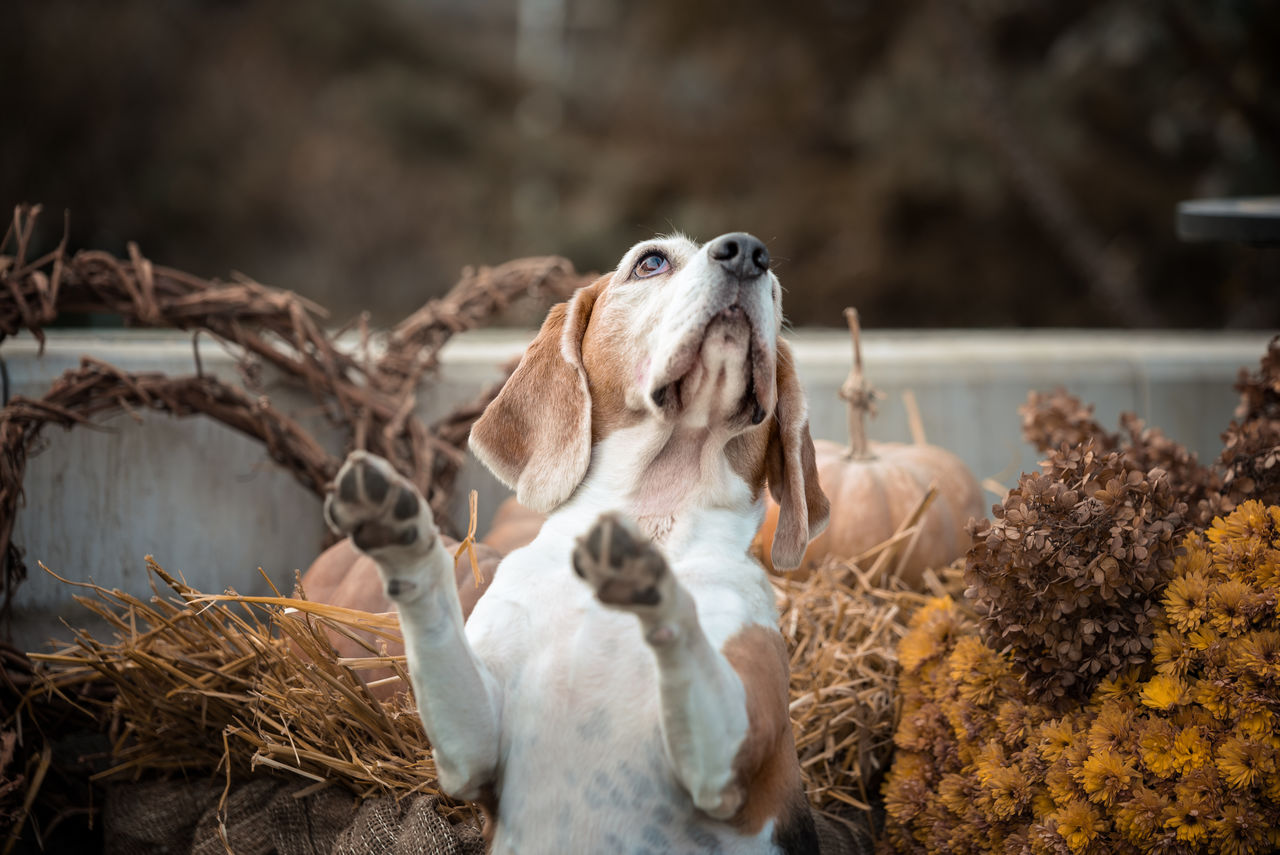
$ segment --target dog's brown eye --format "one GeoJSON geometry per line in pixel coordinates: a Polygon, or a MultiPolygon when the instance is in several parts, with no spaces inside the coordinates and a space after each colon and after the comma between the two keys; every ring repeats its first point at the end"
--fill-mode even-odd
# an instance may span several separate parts
{"type": "Polygon", "coordinates": [[[649,252],[640,259],[633,270],[633,275],[639,278],[645,278],[656,275],[665,271],[670,267],[667,260],[662,254],[655,252],[649,252]]]}

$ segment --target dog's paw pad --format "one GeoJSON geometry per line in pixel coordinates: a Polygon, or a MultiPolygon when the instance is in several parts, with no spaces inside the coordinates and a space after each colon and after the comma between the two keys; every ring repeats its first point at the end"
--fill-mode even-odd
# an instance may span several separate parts
{"type": "Polygon", "coordinates": [[[393,509],[394,518],[402,521],[411,519],[418,514],[420,504],[418,498],[411,488],[402,487],[393,509]]]}
{"type": "Polygon", "coordinates": [[[423,513],[426,506],[412,484],[398,474],[387,460],[364,452],[352,452],[335,478],[335,486],[325,502],[325,516],[335,531],[351,537],[355,546],[362,551],[371,552],[387,548],[413,546],[433,531],[429,510],[423,513]]]}
{"type": "Polygon", "coordinates": [[[602,603],[622,608],[655,607],[662,604],[669,573],[665,558],[652,543],[615,514],[604,514],[577,543],[572,558],[575,572],[592,586],[602,603]]]}

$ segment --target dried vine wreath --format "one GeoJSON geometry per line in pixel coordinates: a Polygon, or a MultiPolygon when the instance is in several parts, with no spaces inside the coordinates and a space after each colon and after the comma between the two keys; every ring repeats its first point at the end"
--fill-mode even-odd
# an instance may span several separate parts
{"type": "MultiPolygon", "coordinates": [[[[413,416],[420,380],[437,365],[439,350],[455,333],[480,326],[518,297],[564,297],[589,280],[560,257],[520,258],[495,267],[466,268],[459,282],[441,299],[431,300],[390,331],[377,358],[360,358],[334,343],[352,324],[328,333],[322,327],[328,311],[293,292],[271,288],[237,274],[231,283],[204,279],[150,262],[131,242],[128,260],[90,249],[68,256],[66,233],[54,250],[31,261],[27,257],[40,206],[18,206],[0,244],[0,341],[27,328],[44,348],[44,328],[62,313],[103,313],[119,315],[130,325],[206,332],[241,352],[240,368],[249,390],[257,386],[258,368],[265,362],[308,388],[332,422],[348,430],[348,445],[384,455],[417,484],[441,518],[460,467],[470,426],[499,388],[495,385],[432,426],[413,416]]],[[[58,379],[40,401],[15,396],[0,412],[0,586],[7,615],[14,589],[26,575],[21,551],[11,539],[28,454],[36,447],[44,424],[83,425],[109,412],[141,407],[182,415],[203,414],[264,442],[270,457],[319,495],[340,464],[302,427],[272,407],[268,399],[203,374],[196,351],[196,375],[131,374],[89,357],[58,379]]],[[[365,317],[360,317],[360,353],[367,354],[370,335],[365,317]]]]}

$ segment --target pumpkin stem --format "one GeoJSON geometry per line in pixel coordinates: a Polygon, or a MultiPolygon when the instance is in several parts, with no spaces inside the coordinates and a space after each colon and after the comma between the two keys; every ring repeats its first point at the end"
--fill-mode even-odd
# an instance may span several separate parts
{"type": "Polygon", "coordinates": [[[868,415],[874,417],[876,413],[875,400],[881,395],[867,381],[863,373],[858,312],[852,308],[845,308],[844,313],[851,334],[853,351],[853,361],[850,373],[839,391],[839,396],[848,404],[849,447],[845,459],[869,459],[875,456],[870,451],[866,433],[865,420],[868,415]]]}

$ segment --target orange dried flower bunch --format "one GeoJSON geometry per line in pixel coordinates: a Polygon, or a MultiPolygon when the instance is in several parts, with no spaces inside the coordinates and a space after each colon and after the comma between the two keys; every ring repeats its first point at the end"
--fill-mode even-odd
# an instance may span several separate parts
{"type": "Polygon", "coordinates": [[[1271,852],[1280,846],[1280,507],[1247,500],[1228,516],[1184,538],[1166,587],[1155,593],[1152,643],[1141,659],[1101,681],[1080,705],[1047,704],[1018,675],[1012,650],[997,651],[980,641],[974,620],[948,600],[936,600],[918,612],[899,648],[903,712],[895,738],[897,753],[885,790],[887,844],[898,852],[1017,853],[1220,853],[1230,855],[1271,852]]]}

